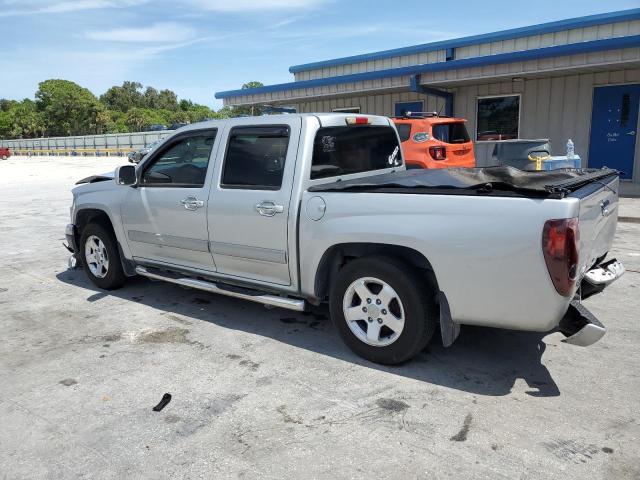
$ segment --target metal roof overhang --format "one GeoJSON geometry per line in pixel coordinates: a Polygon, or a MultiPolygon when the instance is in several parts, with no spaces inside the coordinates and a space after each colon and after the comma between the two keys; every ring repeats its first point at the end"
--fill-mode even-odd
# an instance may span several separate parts
{"type": "Polygon", "coordinates": [[[215,98],[219,99],[297,90],[364,81],[406,76],[425,73],[504,64],[593,52],[627,48],[640,47],[640,34],[631,36],[620,37],[597,40],[498,54],[426,64],[417,65],[367,72],[323,78],[271,85],[257,88],[226,91],[216,93],[215,98]]]}
{"type": "Polygon", "coordinates": [[[483,34],[459,38],[376,52],[339,58],[293,66],[289,68],[290,73],[295,73],[337,66],[378,60],[382,59],[461,47],[483,43],[505,40],[534,35],[538,35],[572,29],[604,24],[635,20],[640,19],[640,8],[626,10],[593,15],[551,22],[483,34]]]}

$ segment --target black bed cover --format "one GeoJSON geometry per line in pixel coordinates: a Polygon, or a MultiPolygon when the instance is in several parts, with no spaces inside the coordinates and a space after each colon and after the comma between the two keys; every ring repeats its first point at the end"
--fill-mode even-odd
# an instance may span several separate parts
{"type": "Polygon", "coordinates": [[[497,167],[436,169],[428,170],[411,170],[394,172],[319,185],[308,188],[312,192],[333,192],[331,191],[382,193],[435,194],[513,196],[551,198],[561,198],[587,184],[598,181],[602,182],[605,178],[619,175],[618,171],[610,169],[564,169],[549,171],[523,171],[507,165],[497,167]]]}

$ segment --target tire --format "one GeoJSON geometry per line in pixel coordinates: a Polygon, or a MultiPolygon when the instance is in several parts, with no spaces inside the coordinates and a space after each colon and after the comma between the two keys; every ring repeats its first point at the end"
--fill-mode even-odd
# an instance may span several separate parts
{"type": "Polygon", "coordinates": [[[78,247],[79,251],[77,255],[83,266],[85,273],[93,284],[101,289],[112,290],[120,288],[126,282],[126,276],[123,270],[116,239],[113,233],[102,225],[97,223],[89,223],[82,232],[80,243],[78,247]],[[97,256],[91,257],[91,251],[96,252],[97,256]],[[89,246],[87,242],[91,242],[89,246]]]}
{"type": "Polygon", "coordinates": [[[392,258],[380,256],[358,258],[346,264],[338,273],[330,291],[330,307],[331,317],[343,340],[351,350],[360,356],[375,363],[390,365],[400,364],[412,358],[422,351],[433,335],[438,321],[437,309],[432,287],[426,279],[410,266],[392,258]],[[366,298],[360,298],[356,290],[361,290],[366,298]],[[353,321],[347,321],[346,316],[350,316],[353,321]],[[386,301],[391,297],[395,297],[390,302],[386,301]],[[367,298],[372,302],[367,304],[367,298]],[[378,287],[384,287],[377,291],[378,287]]]}
{"type": "Polygon", "coordinates": [[[8,157],[6,155],[2,155],[2,160],[7,160],[8,157]]]}

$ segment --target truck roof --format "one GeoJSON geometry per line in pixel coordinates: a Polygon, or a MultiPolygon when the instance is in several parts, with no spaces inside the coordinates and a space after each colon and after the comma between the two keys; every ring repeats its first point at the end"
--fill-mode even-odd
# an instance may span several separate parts
{"type": "Polygon", "coordinates": [[[188,125],[179,129],[180,132],[207,127],[217,127],[229,123],[233,123],[237,125],[248,124],[246,125],[267,124],[272,124],[297,118],[318,118],[322,124],[327,123],[334,123],[343,119],[357,117],[365,117],[371,119],[373,125],[390,125],[391,123],[388,117],[373,115],[354,113],[295,113],[293,114],[284,114],[257,116],[235,117],[230,118],[209,120],[188,125]]]}

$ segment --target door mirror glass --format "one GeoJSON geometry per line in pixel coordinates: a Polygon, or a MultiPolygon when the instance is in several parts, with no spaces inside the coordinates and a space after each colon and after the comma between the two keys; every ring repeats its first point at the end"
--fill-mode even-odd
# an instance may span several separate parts
{"type": "Polygon", "coordinates": [[[132,165],[125,165],[117,168],[115,172],[115,180],[117,184],[127,186],[135,185],[137,180],[136,175],[136,168],[132,165]]]}

